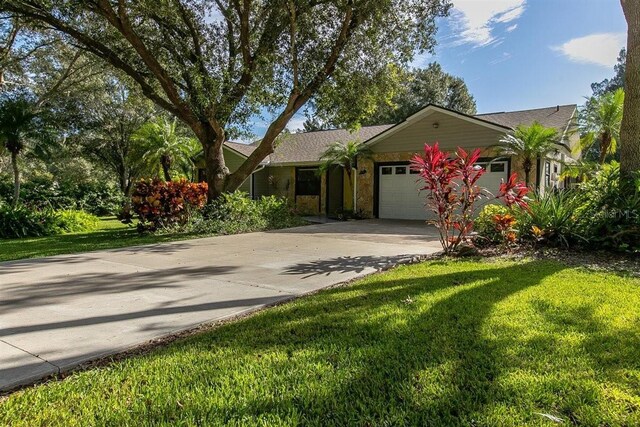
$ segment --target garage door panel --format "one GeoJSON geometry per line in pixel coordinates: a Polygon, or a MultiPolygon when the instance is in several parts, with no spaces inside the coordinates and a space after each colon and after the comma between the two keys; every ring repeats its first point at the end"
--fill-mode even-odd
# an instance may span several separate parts
{"type": "MultiPolygon", "coordinates": [[[[409,174],[409,166],[403,165],[379,166],[378,175],[379,182],[378,207],[378,218],[422,220],[433,219],[434,214],[425,210],[426,193],[418,191],[422,185],[417,174],[409,174]]],[[[486,188],[493,194],[497,194],[501,181],[507,178],[507,161],[480,165],[488,169],[478,182],[480,186],[486,188]]]]}

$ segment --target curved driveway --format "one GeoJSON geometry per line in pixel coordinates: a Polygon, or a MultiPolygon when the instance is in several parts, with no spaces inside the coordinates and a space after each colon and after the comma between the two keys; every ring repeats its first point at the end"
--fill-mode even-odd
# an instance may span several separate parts
{"type": "Polygon", "coordinates": [[[313,225],[271,232],[207,238],[113,250],[0,263],[0,391],[72,368],[81,363],[125,350],[166,335],[247,312],[367,274],[414,256],[437,252],[440,248],[434,229],[417,222],[369,220],[313,225]]]}

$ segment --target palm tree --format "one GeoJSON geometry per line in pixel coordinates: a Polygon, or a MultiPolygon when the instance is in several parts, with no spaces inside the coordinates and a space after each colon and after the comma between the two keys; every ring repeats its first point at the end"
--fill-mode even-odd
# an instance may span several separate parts
{"type": "Polygon", "coordinates": [[[623,114],[624,99],[625,95],[624,90],[621,88],[613,92],[609,92],[599,96],[590,98],[586,103],[580,114],[580,128],[583,134],[581,141],[581,146],[584,151],[598,143],[599,149],[598,162],[602,165],[605,161],[607,156],[616,152],[620,134],[620,130],[623,114]]]}
{"type": "Polygon", "coordinates": [[[525,183],[529,188],[530,184],[530,174],[536,159],[543,157],[554,149],[554,145],[558,140],[558,130],[546,127],[535,121],[532,125],[528,126],[521,125],[516,128],[513,134],[508,134],[500,139],[500,145],[496,148],[500,156],[511,156],[517,158],[520,162],[525,175],[525,183]]]}
{"type": "Polygon", "coordinates": [[[171,122],[167,121],[164,117],[154,122],[149,122],[145,124],[133,135],[133,139],[141,143],[144,152],[142,156],[143,160],[153,167],[161,166],[165,181],[171,181],[171,170],[174,165],[179,165],[192,164],[191,158],[197,150],[198,146],[196,139],[179,135],[176,131],[177,125],[176,118],[171,122]]]}
{"type": "Polygon", "coordinates": [[[29,99],[25,96],[20,96],[13,98],[5,98],[0,104],[0,142],[6,151],[10,152],[14,181],[14,188],[12,206],[14,207],[18,205],[20,194],[20,170],[18,162],[18,158],[28,143],[35,143],[49,140],[51,132],[43,115],[38,113],[37,104],[29,99]]]}
{"type": "MultiPolygon", "coordinates": [[[[322,163],[320,167],[320,172],[326,172],[333,166],[341,167],[347,175],[350,194],[353,194],[353,172],[358,158],[366,158],[371,155],[371,151],[368,147],[364,145],[358,140],[350,140],[345,143],[337,141],[332,143],[324,152],[321,157],[322,163]]],[[[352,202],[351,197],[349,200],[352,202]]]]}

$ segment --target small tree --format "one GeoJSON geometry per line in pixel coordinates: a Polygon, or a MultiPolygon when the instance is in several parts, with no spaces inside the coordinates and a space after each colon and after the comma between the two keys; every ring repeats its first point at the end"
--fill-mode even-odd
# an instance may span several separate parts
{"type": "Polygon", "coordinates": [[[500,139],[500,144],[497,148],[499,155],[516,157],[521,163],[525,176],[525,184],[530,189],[530,175],[533,168],[534,162],[537,158],[544,156],[553,150],[554,145],[558,140],[558,133],[556,129],[546,127],[535,121],[531,126],[518,126],[515,130],[513,134],[507,134],[500,139]]]}
{"type": "Polygon", "coordinates": [[[195,139],[179,135],[177,131],[177,122],[175,118],[171,123],[165,118],[161,118],[153,122],[149,122],[143,125],[133,136],[134,141],[139,142],[144,152],[142,158],[151,168],[155,168],[159,165],[163,173],[165,181],[171,181],[171,170],[174,165],[192,164],[191,157],[197,152],[198,144],[195,139]]]}
{"type": "MultiPolygon", "coordinates": [[[[319,171],[327,171],[333,166],[341,167],[345,172],[347,176],[350,193],[348,194],[353,194],[353,189],[354,185],[353,178],[353,173],[356,166],[356,162],[358,158],[368,158],[371,154],[371,150],[366,146],[357,140],[351,140],[344,143],[336,141],[330,145],[321,156],[322,163],[319,171]]],[[[353,210],[352,198],[349,198],[349,205],[345,207],[353,210]]]]}
{"type": "Polygon", "coordinates": [[[588,100],[580,115],[580,127],[583,134],[581,141],[582,150],[586,150],[592,147],[597,143],[599,148],[598,161],[600,165],[604,164],[607,156],[615,153],[617,149],[623,113],[624,95],[624,89],[617,89],[616,91],[603,94],[597,97],[593,97],[588,100]]]}
{"type": "Polygon", "coordinates": [[[469,153],[459,147],[454,157],[440,150],[438,142],[433,145],[425,144],[423,156],[416,154],[412,159],[411,168],[419,173],[420,178],[425,184],[419,191],[426,191],[426,209],[434,213],[436,219],[430,222],[439,229],[441,244],[446,254],[454,252],[472,230],[474,221],[477,201],[482,198],[488,199],[492,198],[501,200],[508,206],[518,205],[527,208],[525,197],[528,191],[527,186],[517,182],[516,173],[512,174],[508,181],[502,183],[498,194],[493,196],[486,190],[477,185],[478,180],[485,173],[484,169],[475,165],[481,155],[479,149],[469,153]]]}
{"type": "Polygon", "coordinates": [[[18,158],[27,145],[51,141],[51,131],[44,114],[38,113],[37,105],[25,96],[20,96],[12,98],[5,98],[0,104],[0,142],[10,154],[14,183],[14,188],[12,206],[16,207],[19,201],[20,195],[20,186],[21,182],[18,158]]]}

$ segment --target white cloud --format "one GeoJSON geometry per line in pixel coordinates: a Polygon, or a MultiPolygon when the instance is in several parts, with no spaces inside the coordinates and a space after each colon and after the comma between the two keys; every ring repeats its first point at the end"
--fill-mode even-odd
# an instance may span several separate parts
{"type": "MultiPolygon", "coordinates": [[[[498,25],[512,22],[519,18],[525,11],[526,4],[526,0],[454,0],[454,8],[452,14],[454,26],[459,32],[459,38],[461,43],[469,43],[479,46],[485,46],[493,43],[498,39],[494,33],[498,25]]],[[[513,31],[515,27],[511,25],[507,31],[513,31]]]]}
{"type": "Polygon", "coordinates": [[[515,30],[516,28],[517,30],[518,24],[514,24],[510,26],[505,29],[506,32],[511,32],[515,30]]]}
{"type": "Polygon", "coordinates": [[[295,116],[291,118],[286,127],[292,132],[296,132],[295,131],[304,129],[304,123],[306,119],[304,116],[295,116]]]}
{"type": "Polygon", "coordinates": [[[572,39],[559,46],[553,46],[552,49],[561,53],[573,62],[594,64],[610,68],[616,64],[619,51],[626,45],[626,35],[623,33],[598,33],[572,39]]]}

